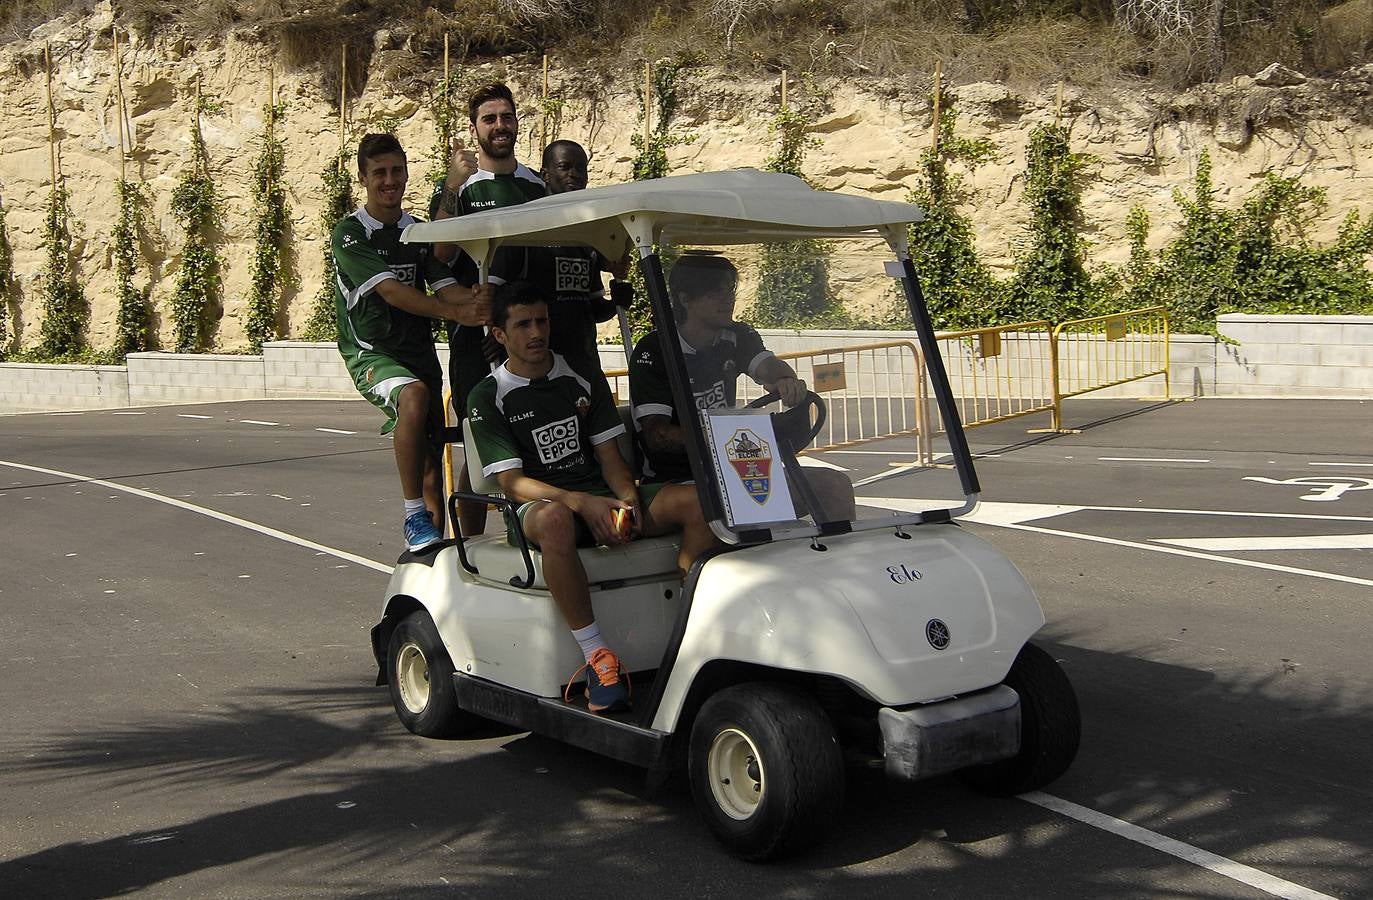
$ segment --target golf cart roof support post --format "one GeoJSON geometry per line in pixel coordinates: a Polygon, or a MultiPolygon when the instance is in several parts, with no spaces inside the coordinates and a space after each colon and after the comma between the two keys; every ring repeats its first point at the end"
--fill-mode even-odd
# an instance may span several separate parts
{"type": "MultiPolygon", "coordinates": [[[[660,257],[655,251],[641,257],[640,264],[653,312],[674,403],[678,410],[696,410],[687,375],[680,337],[672,311],[660,257]]],[[[714,487],[716,480],[713,468],[709,468],[710,450],[699,422],[689,424],[685,415],[681,421],[688,445],[688,458],[705,519],[708,523],[723,522],[725,517],[722,503],[714,487]]],[[[724,534],[712,525],[712,530],[724,540],[724,534]]]]}
{"type": "Polygon", "coordinates": [[[962,488],[968,502],[960,511],[970,510],[980,492],[980,487],[957,405],[954,399],[938,343],[913,264],[908,254],[902,254],[900,260],[904,273],[902,281],[910,312],[924,352],[926,367],[939,409],[944,421],[952,455],[962,488]]]}
{"type": "Polygon", "coordinates": [[[654,221],[652,217],[640,214],[632,214],[619,216],[619,221],[638,251],[640,259],[644,259],[655,252],[654,227],[654,221]]]}

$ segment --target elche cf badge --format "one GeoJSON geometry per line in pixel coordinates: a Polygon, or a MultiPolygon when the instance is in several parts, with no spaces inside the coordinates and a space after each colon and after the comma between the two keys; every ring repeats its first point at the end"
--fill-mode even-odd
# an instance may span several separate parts
{"type": "Polygon", "coordinates": [[[773,456],[769,443],[750,429],[744,428],[734,432],[726,446],[727,459],[738,475],[748,495],[759,505],[766,504],[770,496],[772,483],[771,470],[773,456]]]}

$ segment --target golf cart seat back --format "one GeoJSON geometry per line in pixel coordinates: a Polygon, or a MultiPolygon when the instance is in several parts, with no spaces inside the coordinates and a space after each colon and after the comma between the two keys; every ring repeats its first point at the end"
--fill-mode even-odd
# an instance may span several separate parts
{"type": "MultiPolygon", "coordinates": [[[[661,537],[640,539],[617,547],[599,546],[579,549],[579,555],[586,571],[589,584],[594,585],[677,573],[678,542],[674,534],[661,537]]],[[[510,544],[503,532],[473,538],[466,541],[466,552],[469,561],[483,577],[509,584],[512,577],[522,578],[527,574],[523,556],[518,548],[510,544]]],[[[463,421],[463,449],[473,492],[484,494],[500,494],[502,490],[497,478],[483,474],[483,465],[472,437],[469,422],[463,421]]],[[[541,553],[530,547],[535,577],[531,588],[546,590],[541,553]]],[[[632,460],[632,448],[628,435],[620,435],[617,439],[621,454],[632,460]]]]}

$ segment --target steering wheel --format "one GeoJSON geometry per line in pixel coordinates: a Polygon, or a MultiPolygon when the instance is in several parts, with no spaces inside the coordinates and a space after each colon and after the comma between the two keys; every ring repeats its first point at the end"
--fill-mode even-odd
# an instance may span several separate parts
{"type": "MultiPolygon", "coordinates": [[[[809,445],[823,428],[827,419],[827,409],[823,400],[814,392],[808,390],[802,401],[792,408],[773,414],[774,426],[780,437],[784,437],[791,443],[793,451],[799,451],[809,445]],[[816,411],[812,422],[810,412],[811,407],[816,411]]],[[[780,394],[773,390],[746,404],[746,408],[758,410],[780,400],[780,394]]]]}

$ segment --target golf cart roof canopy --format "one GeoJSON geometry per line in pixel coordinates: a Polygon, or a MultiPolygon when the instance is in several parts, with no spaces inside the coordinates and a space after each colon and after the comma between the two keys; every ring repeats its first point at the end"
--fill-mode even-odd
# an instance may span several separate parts
{"type": "Polygon", "coordinates": [[[644,254],[666,234],[673,243],[684,245],[720,245],[797,240],[811,238],[883,238],[895,247],[904,247],[906,227],[925,218],[922,209],[915,205],[815,190],[794,176],[744,169],[731,171],[675,176],[551,195],[525,204],[408,226],[403,235],[404,242],[456,243],[477,260],[483,260],[496,245],[587,245],[614,260],[634,245],[644,254]]]}

